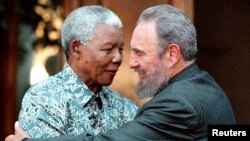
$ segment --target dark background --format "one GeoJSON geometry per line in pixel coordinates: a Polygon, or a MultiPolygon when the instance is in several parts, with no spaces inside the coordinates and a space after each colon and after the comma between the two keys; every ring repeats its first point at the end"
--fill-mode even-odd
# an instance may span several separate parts
{"type": "Polygon", "coordinates": [[[236,119],[238,124],[250,124],[250,1],[246,0],[213,0],[207,1],[203,0],[201,1],[197,0],[194,4],[195,4],[195,13],[194,15],[195,25],[197,29],[198,37],[198,46],[199,50],[198,61],[200,67],[207,71],[211,73],[227,94],[232,104],[235,113],[236,119]]]}

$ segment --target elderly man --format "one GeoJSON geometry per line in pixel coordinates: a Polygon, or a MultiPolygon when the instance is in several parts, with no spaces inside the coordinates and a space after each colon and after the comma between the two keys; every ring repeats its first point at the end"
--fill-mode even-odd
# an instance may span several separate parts
{"type": "Polygon", "coordinates": [[[100,132],[106,132],[110,129],[115,129],[121,126],[125,123],[133,119],[136,113],[137,109],[134,103],[107,87],[111,84],[122,61],[122,53],[124,42],[124,38],[122,28],[122,24],[118,16],[111,11],[101,6],[84,6],[75,10],[68,15],[62,27],[62,45],[66,55],[67,63],[60,72],[44,81],[33,86],[27,91],[23,100],[19,120],[21,127],[27,131],[31,137],[51,137],[65,135],[78,135],[82,133],[90,133],[95,135],[100,132]]]}
{"type": "MultiPolygon", "coordinates": [[[[195,56],[197,52],[196,30],[188,17],[179,10],[168,5],[159,5],[147,9],[141,14],[131,40],[131,53],[129,66],[138,73],[140,81],[137,87],[137,93],[139,97],[152,97],[152,99],[145,104],[138,110],[137,115],[134,120],[127,123],[122,127],[115,130],[111,130],[106,133],[101,133],[95,136],[88,134],[82,134],[78,136],[66,136],[58,138],[44,139],[26,139],[32,141],[88,141],[92,140],[99,141],[121,140],[126,141],[149,140],[207,140],[207,126],[211,124],[235,124],[235,118],[229,101],[226,95],[221,88],[208,73],[199,69],[195,62],[195,56]]],[[[17,141],[29,136],[16,125],[16,135],[11,135],[7,137],[7,141],[17,141]]]]}

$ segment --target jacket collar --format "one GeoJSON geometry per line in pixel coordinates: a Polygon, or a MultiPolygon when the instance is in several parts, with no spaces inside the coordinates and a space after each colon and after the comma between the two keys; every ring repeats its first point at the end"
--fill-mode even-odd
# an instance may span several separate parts
{"type": "Polygon", "coordinates": [[[200,70],[196,63],[193,63],[180,72],[169,81],[168,84],[169,85],[176,82],[180,81],[184,79],[189,78],[194,75],[197,74],[198,70],[199,72],[200,70]]]}

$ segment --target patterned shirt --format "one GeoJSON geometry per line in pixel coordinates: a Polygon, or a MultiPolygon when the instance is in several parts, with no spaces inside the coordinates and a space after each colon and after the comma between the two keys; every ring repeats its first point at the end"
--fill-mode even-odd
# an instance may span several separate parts
{"type": "Polygon", "coordinates": [[[57,74],[48,78],[48,79],[33,86],[27,91],[23,99],[22,106],[19,116],[19,122],[22,128],[26,130],[31,137],[51,137],[65,135],[78,135],[85,132],[95,135],[100,132],[105,132],[110,129],[114,129],[118,128],[127,122],[133,120],[137,110],[136,105],[130,100],[126,99],[116,92],[107,87],[103,86],[98,94],[94,95],[86,85],[79,78],[67,63],[62,70],[57,74]]]}

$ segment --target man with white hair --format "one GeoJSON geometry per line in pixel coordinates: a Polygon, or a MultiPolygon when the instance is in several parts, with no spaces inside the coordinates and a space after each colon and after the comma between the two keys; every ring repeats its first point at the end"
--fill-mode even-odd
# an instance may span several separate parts
{"type": "Polygon", "coordinates": [[[65,52],[67,62],[61,71],[57,74],[48,78],[48,79],[33,86],[27,91],[24,97],[19,117],[19,122],[22,128],[26,130],[32,138],[40,137],[44,138],[65,135],[78,135],[82,133],[90,133],[95,135],[100,132],[106,132],[111,129],[115,129],[121,126],[125,123],[133,119],[136,113],[137,109],[136,105],[131,101],[125,98],[116,92],[106,87],[111,84],[122,61],[122,52],[124,44],[124,38],[123,34],[122,23],[116,14],[106,8],[99,6],[83,6],[71,12],[67,17],[63,24],[62,31],[62,46],[65,52]]]}

